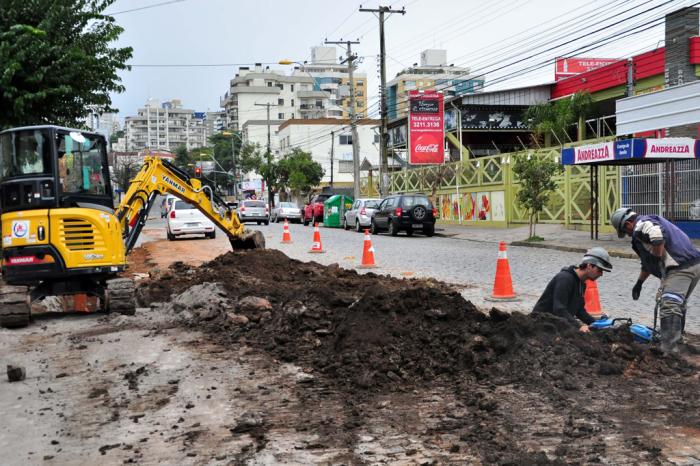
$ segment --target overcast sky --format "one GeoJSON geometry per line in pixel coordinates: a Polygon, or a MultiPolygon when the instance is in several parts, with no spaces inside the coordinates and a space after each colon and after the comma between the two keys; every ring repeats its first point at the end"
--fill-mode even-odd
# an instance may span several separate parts
{"type": "Polygon", "coordinates": [[[117,45],[133,47],[132,71],[121,74],[127,92],[113,96],[113,105],[120,109],[120,117],[134,114],[150,97],[164,101],[179,97],[185,107],[198,111],[216,111],[238,66],[262,62],[274,69],[291,71],[291,67],[276,64],[281,58],[302,62],[310,59],[310,48],[329,40],[361,40],[353,49],[364,59],[359,68],[368,75],[370,114],[376,111],[376,91],[379,80],[379,37],[378,20],[374,14],[359,12],[359,7],[376,8],[379,4],[407,10],[405,15],[394,14],[386,21],[387,81],[402,69],[420,61],[420,51],[431,48],[447,49],[448,63],[471,68],[477,74],[486,73],[486,90],[552,81],[554,77],[553,57],[567,55],[610,58],[625,57],[663,45],[664,25],[649,22],[693,2],[681,0],[488,0],[411,0],[390,2],[337,0],[257,1],[218,0],[118,0],[107,10],[125,30],[117,45]],[[587,50],[595,42],[609,36],[610,44],[587,50]],[[544,68],[525,73],[527,66],[544,68]],[[505,81],[503,76],[524,75],[505,81]],[[634,25],[640,29],[627,32],[634,25]],[[512,66],[497,70],[506,63],[512,66]]]}

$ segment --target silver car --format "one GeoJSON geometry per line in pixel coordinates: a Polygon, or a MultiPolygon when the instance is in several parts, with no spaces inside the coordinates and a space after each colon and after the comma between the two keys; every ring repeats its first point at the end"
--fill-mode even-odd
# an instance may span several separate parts
{"type": "Polygon", "coordinates": [[[241,222],[242,223],[255,221],[259,226],[262,223],[269,225],[269,209],[266,203],[260,200],[243,200],[238,207],[236,212],[241,222]]]}
{"type": "Polygon", "coordinates": [[[292,202],[279,202],[272,211],[270,217],[270,221],[275,222],[279,222],[282,218],[292,222],[296,222],[301,223],[301,211],[298,205],[292,202]]]}
{"type": "Polygon", "coordinates": [[[382,199],[374,198],[360,198],[355,201],[350,209],[346,211],[342,220],[344,229],[354,228],[357,232],[361,232],[365,228],[370,228],[371,223],[371,219],[379,205],[382,199]]]}

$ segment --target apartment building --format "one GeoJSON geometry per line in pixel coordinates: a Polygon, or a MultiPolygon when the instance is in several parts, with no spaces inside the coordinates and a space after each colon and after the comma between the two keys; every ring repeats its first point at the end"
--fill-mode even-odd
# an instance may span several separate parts
{"type": "MultiPolygon", "coordinates": [[[[332,184],[337,187],[352,187],[353,181],[353,168],[352,137],[349,119],[324,118],[311,120],[298,119],[288,120],[282,123],[279,127],[280,154],[284,155],[297,148],[310,153],[313,160],[321,165],[325,173],[321,182],[321,186],[327,186],[332,184]]],[[[370,119],[362,119],[357,121],[357,128],[359,140],[359,163],[375,167],[379,165],[379,139],[377,127],[381,124],[380,120],[370,119]]]]}
{"type": "Polygon", "coordinates": [[[139,109],[136,116],[129,116],[125,118],[126,141],[126,151],[138,151],[143,149],[175,151],[179,145],[183,145],[189,150],[199,147],[206,146],[205,114],[183,108],[181,100],[175,99],[161,103],[156,99],[149,99],[144,108],[139,109]]]}
{"type": "Polygon", "coordinates": [[[408,106],[408,91],[415,90],[435,89],[444,92],[445,96],[459,96],[481,91],[484,87],[484,76],[471,76],[469,68],[457,67],[447,64],[447,50],[432,49],[421,52],[420,66],[417,62],[411,67],[403,70],[392,80],[387,83],[387,111],[389,120],[406,117],[408,106]]]}
{"type": "Polygon", "coordinates": [[[227,126],[227,120],[225,111],[218,111],[216,112],[206,112],[204,121],[205,129],[205,141],[208,141],[210,136],[224,130],[227,126]]]}
{"type": "MultiPolygon", "coordinates": [[[[293,76],[311,75],[314,79],[314,90],[326,91],[329,95],[329,107],[328,117],[337,118],[350,118],[350,82],[347,64],[338,63],[336,47],[311,47],[311,63],[305,62],[294,68],[293,76]]],[[[358,118],[363,118],[367,116],[367,78],[366,73],[355,70],[352,71],[355,91],[355,113],[358,118]]]]}

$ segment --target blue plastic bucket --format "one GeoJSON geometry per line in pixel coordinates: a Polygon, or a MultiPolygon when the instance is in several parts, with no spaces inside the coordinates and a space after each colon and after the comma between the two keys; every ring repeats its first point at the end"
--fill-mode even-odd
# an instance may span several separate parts
{"type": "Polygon", "coordinates": [[[653,336],[653,330],[643,325],[639,324],[633,324],[630,326],[630,330],[634,337],[634,340],[641,343],[651,343],[653,336]]]}

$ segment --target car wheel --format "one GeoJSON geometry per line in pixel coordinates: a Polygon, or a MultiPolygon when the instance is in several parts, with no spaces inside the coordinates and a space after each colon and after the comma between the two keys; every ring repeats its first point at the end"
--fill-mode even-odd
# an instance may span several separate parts
{"type": "Polygon", "coordinates": [[[424,206],[419,204],[414,207],[411,212],[411,218],[418,223],[422,223],[425,219],[427,215],[427,210],[424,206]]]}
{"type": "Polygon", "coordinates": [[[166,232],[167,240],[171,241],[175,239],[175,236],[168,230],[166,230],[166,232]]]}
{"type": "Polygon", "coordinates": [[[279,215],[276,215],[275,218],[275,223],[279,223],[280,221],[279,215]]]}
{"type": "Polygon", "coordinates": [[[356,219],[355,228],[355,230],[359,233],[363,232],[362,231],[362,227],[359,221],[359,219],[356,219]]]}
{"type": "Polygon", "coordinates": [[[434,235],[434,225],[429,225],[427,224],[423,226],[423,232],[426,236],[431,237],[434,235]]]}
{"type": "Polygon", "coordinates": [[[261,225],[261,221],[257,221],[257,223],[256,221],[257,225],[261,225]]]}
{"type": "Polygon", "coordinates": [[[349,228],[347,221],[345,217],[343,217],[342,224],[342,226],[344,230],[348,230],[349,228]]]}
{"type": "Polygon", "coordinates": [[[378,234],[378,229],[374,220],[371,221],[370,230],[371,234],[374,235],[378,234]]]}
{"type": "Polygon", "coordinates": [[[214,232],[204,234],[206,235],[204,236],[209,239],[215,239],[216,235],[216,231],[212,231],[214,232]]]}
{"type": "Polygon", "coordinates": [[[264,223],[266,226],[269,225],[269,220],[265,220],[267,221],[264,221],[264,223]]]}
{"type": "Polygon", "coordinates": [[[407,236],[413,236],[413,230],[412,228],[408,228],[406,231],[407,236]]]}
{"type": "Polygon", "coordinates": [[[388,228],[387,232],[392,236],[397,236],[399,231],[399,229],[397,225],[396,226],[396,221],[390,219],[388,224],[388,228]]]}
{"type": "Polygon", "coordinates": [[[303,226],[308,226],[309,222],[306,218],[305,216],[303,219],[303,226]]]}

